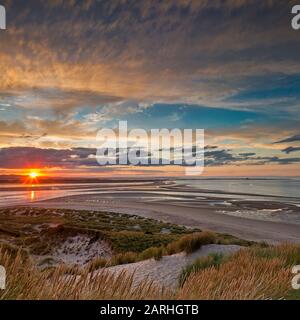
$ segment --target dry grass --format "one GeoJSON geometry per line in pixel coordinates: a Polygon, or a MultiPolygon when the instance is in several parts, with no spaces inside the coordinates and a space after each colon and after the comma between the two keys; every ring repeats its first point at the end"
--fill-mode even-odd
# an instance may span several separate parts
{"type": "Polygon", "coordinates": [[[145,250],[140,254],[139,253],[138,259],[139,261],[146,260],[152,258],[153,258],[158,261],[159,260],[165,255],[167,254],[165,248],[165,247],[152,247],[145,250]]]}
{"type": "Polygon", "coordinates": [[[130,252],[120,253],[113,255],[111,259],[104,259],[100,257],[93,258],[88,265],[87,270],[94,271],[100,268],[108,267],[125,264],[137,262],[153,258],[158,261],[164,256],[182,252],[187,252],[185,253],[190,254],[201,248],[202,245],[211,244],[215,242],[216,236],[214,233],[207,231],[193,233],[192,234],[183,236],[178,240],[170,243],[166,246],[163,245],[159,247],[152,247],[148,248],[141,252],[130,252]]]}
{"type": "Polygon", "coordinates": [[[104,269],[96,272],[90,273],[88,268],[81,270],[74,269],[63,266],[42,271],[37,269],[31,262],[30,258],[23,252],[12,250],[6,247],[0,247],[0,263],[7,269],[7,289],[0,292],[0,299],[58,299],[62,300],[69,299],[135,299],[139,300],[148,299],[203,299],[207,300],[214,299],[292,299],[299,299],[300,295],[297,290],[292,290],[291,285],[292,274],[291,267],[296,264],[300,264],[300,245],[285,244],[266,248],[261,247],[244,249],[215,265],[210,263],[203,265],[188,276],[181,288],[172,293],[147,281],[134,285],[133,276],[125,273],[114,275],[104,269]]]}
{"type": "Polygon", "coordinates": [[[214,253],[207,256],[201,257],[200,257],[193,262],[193,263],[188,265],[184,268],[183,269],[179,277],[179,285],[181,288],[190,275],[197,272],[210,267],[218,267],[229,257],[219,253],[214,253]]]}
{"type": "MultiPolygon", "coordinates": [[[[0,249],[0,263],[7,269],[7,286],[6,290],[0,292],[0,299],[17,300],[29,299],[38,300],[42,299],[47,300],[73,300],[77,299],[90,300],[101,300],[112,299],[116,300],[131,299],[135,300],[171,298],[171,293],[167,290],[156,286],[151,283],[146,281],[142,283],[137,287],[133,287],[133,275],[122,273],[116,276],[104,270],[100,272],[94,273],[82,272],[80,276],[66,275],[66,268],[63,266],[51,270],[39,271],[31,262],[27,257],[25,260],[19,252],[14,256],[6,250],[0,249]]],[[[69,269],[67,274],[72,274],[69,269]]]]}
{"type": "Polygon", "coordinates": [[[192,253],[197,250],[201,248],[204,245],[211,244],[215,243],[216,239],[216,235],[214,233],[207,231],[202,231],[204,232],[199,232],[188,235],[186,235],[182,237],[178,240],[169,244],[166,249],[168,254],[172,254],[184,251],[188,254],[192,253]]]}
{"type": "Polygon", "coordinates": [[[261,249],[262,248],[248,249],[242,250],[232,256],[229,260],[217,267],[211,267],[191,274],[185,282],[183,286],[178,292],[178,299],[218,299],[222,300],[241,299],[282,299],[290,296],[291,292],[291,281],[292,277],[291,270],[292,265],[299,260],[296,260],[300,252],[300,246],[287,244],[279,246],[261,249]]]}

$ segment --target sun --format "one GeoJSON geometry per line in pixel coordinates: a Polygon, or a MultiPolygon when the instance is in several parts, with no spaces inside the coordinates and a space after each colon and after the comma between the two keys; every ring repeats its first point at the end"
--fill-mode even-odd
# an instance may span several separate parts
{"type": "Polygon", "coordinates": [[[31,169],[24,171],[23,176],[24,177],[23,180],[24,184],[31,185],[36,185],[40,183],[40,177],[41,179],[44,175],[41,171],[40,169],[31,169]]]}
{"type": "Polygon", "coordinates": [[[41,175],[40,170],[36,169],[31,169],[31,170],[27,172],[27,178],[29,183],[33,182],[37,182],[38,179],[41,175]]]}
{"type": "Polygon", "coordinates": [[[39,183],[39,179],[42,175],[39,169],[29,169],[31,170],[26,170],[24,173],[24,178],[23,182],[26,184],[35,185],[39,183]]]}
{"type": "Polygon", "coordinates": [[[29,173],[29,177],[33,179],[35,179],[39,176],[38,172],[34,171],[33,171],[29,173]]]}

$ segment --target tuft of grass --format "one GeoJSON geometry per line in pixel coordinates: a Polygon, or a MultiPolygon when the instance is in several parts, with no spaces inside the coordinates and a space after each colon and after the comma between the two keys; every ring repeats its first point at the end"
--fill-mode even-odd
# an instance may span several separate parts
{"type": "Polygon", "coordinates": [[[150,259],[153,258],[158,261],[159,260],[160,260],[165,252],[165,251],[164,247],[152,247],[145,250],[137,256],[139,261],[144,260],[150,259]]]}
{"type": "Polygon", "coordinates": [[[152,247],[147,249],[140,253],[133,252],[121,253],[115,255],[110,259],[106,259],[99,257],[97,257],[93,259],[88,263],[87,268],[90,272],[95,271],[101,268],[109,267],[131,263],[133,263],[153,258],[158,261],[162,258],[164,251],[164,247],[156,248],[157,247],[152,247]]]}
{"type": "Polygon", "coordinates": [[[216,239],[216,235],[214,233],[207,231],[202,231],[204,232],[199,232],[184,236],[177,241],[167,246],[167,250],[168,254],[172,254],[184,251],[188,254],[192,253],[199,249],[204,245],[215,243],[216,239]]]}
{"type": "Polygon", "coordinates": [[[283,243],[283,244],[275,246],[261,247],[257,246],[253,248],[252,253],[254,257],[256,257],[268,259],[279,258],[283,260],[286,266],[300,265],[300,246],[292,245],[287,243],[283,243]]]}
{"type": "Polygon", "coordinates": [[[133,263],[137,261],[138,259],[138,254],[134,252],[127,252],[125,253],[121,253],[114,256],[112,258],[109,263],[110,266],[120,265],[124,264],[133,263]]]}
{"type": "Polygon", "coordinates": [[[91,272],[97,270],[101,268],[104,268],[109,266],[109,261],[107,259],[100,257],[95,257],[88,263],[87,268],[89,272],[91,272]]]}
{"type": "Polygon", "coordinates": [[[186,266],[182,271],[179,277],[179,287],[183,286],[186,280],[191,274],[207,268],[214,267],[218,268],[226,259],[224,255],[220,253],[214,253],[207,256],[197,258],[192,264],[186,266]]]}
{"type": "Polygon", "coordinates": [[[121,231],[117,232],[112,232],[107,236],[112,247],[114,251],[120,253],[129,251],[136,252],[142,252],[147,249],[151,247],[159,247],[163,245],[166,245],[178,239],[183,235],[179,234],[164,234],[158,233],[160,234],[146,232],[136,231],[121,231]]]}
{"type": "MultiPolygon", "coordinates": [[[[257,244],[256,242],[242,239],[236,237],[229,234],[223,233],[221,234],[216,234],[216,244],[231,245],[237,245],[245,247],[251,247],[249,246],[259,245],[257,244]]],[[[264,243],[260,243],[259,246],[268,246],[264,243]]]]}

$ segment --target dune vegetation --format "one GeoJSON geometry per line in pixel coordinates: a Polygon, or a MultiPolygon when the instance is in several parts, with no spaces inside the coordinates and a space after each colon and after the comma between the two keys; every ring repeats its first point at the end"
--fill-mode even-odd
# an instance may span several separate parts
{"type": "Polygon", "coordinates": [[[132,274],[121,273],[116,276],[105,269],[92,273],[86,268],[82,270],[80,275],[72,274],[71,269],[66,269],[63,265],[55,268],[42,270],[38,269],[22,251],[15,251],[5,246],[0,248],[0,261],[7,271],[7,289],[0,291],[0,299],[141,299],[206,299],[300,299],[300,292],[292,289],[291,284],[292,276],[291,269],[293,265],[300,264],[300,245],[285,244],[278,246],[271,246],[267,248],[255,247],[243,249],[227,258],[211,256],[204,260],[195,262],[194,269],[186,275],[185,281],[174,291],[163,288],[146,281],[134,287],[132,274]]]}
{"type": "Polygon", "coordinates": [[[300,299],[300,290],[293,290],[291,284],[293,276],[292,267],[300,264],[300,245],[286,244],[275,246],[242,240],[226,234],[219,234],[185,227],[132,215],[85,211],[20,208],[0,209],[0,264],[7,268],[6,290],[0,290],[0,299],[300,299]],[[176,290],[161,287],[153,282],[146,280],[136,284],[133,280],[135,275],[124,272],[114,274],[108,267],[151,259],[160,260],[162,257],[184,252],[187,256],[208,244],[239,245],[242,249],[231,255],[216,254],[200,257],[183,269],[178,279],[176,290]],[[79,263],[67,263],[57,258],[79,255],[87,250],[91,254],[79,263]],[[92,250],[102,246],[106,249],[105,253],[92,250]]]}
{"type": "Polygon", "coordinates": [[[201,269],[198,261],[195,266],[195,272],[191,272],[180,289],[177,294],[177,299],[264,299],[300,299],[300,290],[294,290],[291,285],[293,276],[292,272],[292,266],[300,264],[300,245],[284,244],[277,246],[272,246],[264,248],[256,247],[241,250],[227,259],[213,259],[205,265],[203,260],[201,269]]]}
{"type": "Polygon", "coordinates": [[[55,266],[62,263],[81,266],[88,264],[91,271],[100,267],[136,262],[151,258],[159,259],[163,256],[184,251],[188,253],[195,251],[203,245],[211,243],[234,244],[245,246],[253,245],[253,242],[243,240],[224,234],[215,234],[164,222],[133,215],[93,211],[33,208],[25,207],[0,209],[0,243],[5,243],[14,247],[20,248],[35,258],[36,263],[42,268],[55,266]]]}

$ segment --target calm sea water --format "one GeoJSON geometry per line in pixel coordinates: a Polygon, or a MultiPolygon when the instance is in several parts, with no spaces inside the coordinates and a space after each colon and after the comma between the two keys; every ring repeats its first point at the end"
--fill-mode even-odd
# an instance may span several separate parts
{"type": "Polygon", "coordinates": [[[130,189],[132,185],[132,187],[138,188],[141,183],[137,182],[131,183],[88,183],[80,184],[82,183],[74,184],[67,183],[63,184],[46,184],[38,185],[10,184],[0,184],[0,207],[15,205],[29,204],[35,201],[39,201],[52,199],[60,197],[96,193],[105,193],[109,191],[113,192],[116,187],[130,189]]]}
{"type": "MultiPolygon", "coordinates": [[[[254,200],[258,197],[269,196],[273,196],[281,200],[300,205],[300,178],[278,179],[233,179],[215,178],[213,179],[189,180],[178,180],[174,182],[179,186],[189,186],[196,190],[194,196],[201,195],[219,196],[221,192],[223,197],[233,198],[235,197],[241,199],[245,198],[254,200]]],[[[31,202],[36,201],[51,199],[58,197],[82,194],[98,193],[103,194],[108,193],[112,195],[118,187],[118,193],[123,192],[130,197],[130,192],[137,193],[141,187],[147,186],[146,182],[135,182],[121,183],[81,184],[51,184],[45,185],[25,186],[21,184],[0,184],[0,206],[27,204],[31,202]]],[[[155,185],[148,184],[148,192],[153,193],[154,198],[156,195],[184,197],[188,193],[176,189],[176,191],[164,191],[155,185]]]]}
{"type": "Polygon", "coordinates": [[[231,179],[220,178],[216,179],[187,180],[176,181],[179,184],[185,184],[193,187],[198,189],[219,191],[227,193],[239,193],[261,195],[268,195],[280,197],[291,197],[300,198],[300,178],[271,179],[231,179]]]}

